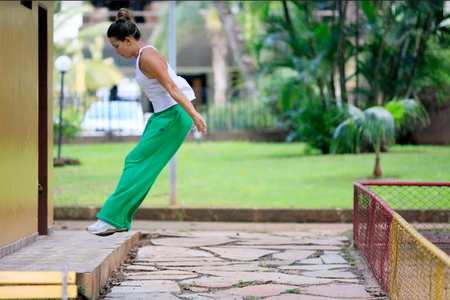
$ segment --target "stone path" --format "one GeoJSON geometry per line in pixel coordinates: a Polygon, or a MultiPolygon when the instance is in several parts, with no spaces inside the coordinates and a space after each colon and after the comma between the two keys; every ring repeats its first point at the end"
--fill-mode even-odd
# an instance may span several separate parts
{"type": "Polygon", "coordinates": [[[258,299],[277,300],[386,299],[373,297],[366,291],[363,278],[359,274],[351,258],[345,255],[349,242],[343,230],[315,230],[276,232],[272,233],[237,231],[188,231],[164,230],[151,234],[158,237],[143,242],[150,245],[140,247],[136,259],[129,264],[123,266],[123,280],[106,295],[107,300],[128,300],[149,299],[172,300],[180,299],[205,300],[217,299],[232,300],[254,300],[258,299]]]}

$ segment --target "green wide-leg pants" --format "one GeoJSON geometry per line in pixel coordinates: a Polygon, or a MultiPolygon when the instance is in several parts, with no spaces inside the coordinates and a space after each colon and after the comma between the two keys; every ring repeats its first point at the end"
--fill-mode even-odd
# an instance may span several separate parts
{"type": "Polygon", "coordinates": [[[150,118],[143,133],[141,140],[133,150],[126,156],[124,169],[116,190],[109,197],[97,216],[100,219],[114,226],[119,229],[125,228],[130,229],[132,219],[137,210],[145,198],[157,177],[177,151],[182,144],[193,124],[193,120],[184,110],[181,106],[177,104],[161,112],[153,114],[150,118]]]}

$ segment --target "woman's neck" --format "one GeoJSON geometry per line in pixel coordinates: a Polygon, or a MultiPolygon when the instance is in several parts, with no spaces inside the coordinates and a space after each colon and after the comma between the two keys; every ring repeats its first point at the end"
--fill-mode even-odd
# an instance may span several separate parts
{"type": "Polygon", "coordinates": [[[133,46],[134,50],[133,51],[133,55],[137,60],[137,58],[139,54],[140,49],[146,46],[144,43],[139,40],[138,42],[137,40],[133,46]]]}

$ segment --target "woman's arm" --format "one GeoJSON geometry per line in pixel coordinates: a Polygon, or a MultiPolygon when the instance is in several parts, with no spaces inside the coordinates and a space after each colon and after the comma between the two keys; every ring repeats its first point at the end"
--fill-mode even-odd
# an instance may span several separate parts
{"type": "Polygon", "coordinates": [[[167,60],[157,51],[153,49],[147,49],[143,51],[139,62],[139,66],[144,74],[151,79],[157,79],[161,85],[165,88],[173,99],[180,104],[193,120],[195,125],[202,133],[206,134],[206,124],[203,118],[195,109],[195,108],[186,96],[173,81],[168,72],[167,60]]]}

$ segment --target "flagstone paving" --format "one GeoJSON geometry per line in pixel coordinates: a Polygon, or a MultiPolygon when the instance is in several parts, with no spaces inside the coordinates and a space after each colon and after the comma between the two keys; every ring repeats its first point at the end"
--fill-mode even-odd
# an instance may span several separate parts
{"type": "Polygon", "coordinates": [[[364,280],[359,274],[351,259],[342,251],[350,242],[342,230],[305,230],[268,233],[237,231],[191,231],[187,232],[165,231],[157,234],[138,251],[137,258],[128,265],[124,265],[122,279],[119,286],[113,286],[110,293],[105,296],[107,300],[131,300],[150,299],[173,300],[177,299],[202,300],[220,299],[225,300],[254,300],[258,299],[273,300],[288,300],[375,299],[365,289],[364,280]]]}
{"type": "Polygon", "coordinates": [[[313,255],[316,251],[310,251],[292,250],[287,250],[282,253],[278,253],[273,255],[272,257],[275,259],[284,260],[296,260],[305,259],[313,255]]]}

